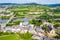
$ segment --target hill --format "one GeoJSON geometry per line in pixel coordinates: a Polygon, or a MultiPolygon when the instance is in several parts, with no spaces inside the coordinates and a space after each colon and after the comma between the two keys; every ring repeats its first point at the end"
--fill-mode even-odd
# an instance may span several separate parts
{"type": "Polygon", "coordinates": [[[53,7],[60,6],[60,4],[42,4],[45,6],[53,7]]]}
{"type": "Polygon", "coordinates": [[[13,3],[0,3],[0,5],[39,5],[41,4],[33,3],[25,3],[21,4],[13,3]]]}
{"type": "Polygon", "coordinates": [[[14,3],[0,3],[0,5],[18,5],[20,4],[14,3]]]}
{"type": "Polygon", "coordinates": [[[25,3],[21,4],[15,3],[0,3],[0,5],[40,5],[52,7],[60,6],[60,4],[43,4],[31,3],[25,3]]]}

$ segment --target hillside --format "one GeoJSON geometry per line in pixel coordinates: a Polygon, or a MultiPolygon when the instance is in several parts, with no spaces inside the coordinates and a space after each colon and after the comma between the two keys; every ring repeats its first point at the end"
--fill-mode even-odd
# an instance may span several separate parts
{"type": "Polygon", "coordinates": [[[44,6],[48,6],[53,7],[60,6],[60,4],[43,4],[44,6]]]}

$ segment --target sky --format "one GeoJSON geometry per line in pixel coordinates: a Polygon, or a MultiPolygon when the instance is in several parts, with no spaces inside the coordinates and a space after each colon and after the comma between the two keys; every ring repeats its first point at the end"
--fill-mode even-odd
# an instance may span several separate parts
{"type": "Polygon", "coordinates": [[[60,3],[60,0],[0,0],[0,3],[21,3],[19,4],[24,3],[32,3],[35,2],[33,3],[44,4],[56,4],[60,3]]]}

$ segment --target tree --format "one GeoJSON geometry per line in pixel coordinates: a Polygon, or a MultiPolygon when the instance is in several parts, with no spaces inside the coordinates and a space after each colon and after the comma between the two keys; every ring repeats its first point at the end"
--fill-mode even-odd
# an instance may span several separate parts
{"type": "Polygon", "coordinates": [[[47,12],[45,9],[45,13],[40,15],[39,19],[40,17],[40,19],[48,22],[49,21],[50,22],[54,20],[54,14],[53,16],[48,13],[47,12]]]}
{"type": "Polygon", "coordinates": [[[29,23],[34,24],[36,26],[41,26],[39,25],[43,22],[41,20],[37,20],[33,19],[29,21],[29,23]]]}

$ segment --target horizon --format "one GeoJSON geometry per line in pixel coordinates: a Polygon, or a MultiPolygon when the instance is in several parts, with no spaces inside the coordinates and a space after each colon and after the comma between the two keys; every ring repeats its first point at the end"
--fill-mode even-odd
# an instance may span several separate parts
{"type": "MultiPolygon", "coordinates": [[[[10,3],[13,4],[27,4],[25,3],[10,3]]],[[[56,4],[60,4],[60,3],[53,3],[56,4]]],[[[4,4],[2,3],[0,3],[0,4],[4,4]]],[[[30,2],[33,3],[35,2],[30,2]]],[[[35,3],[38,4],[40,3],[35,3]]],[[[43,3],[42,5],[44,5],[43,3]]],[[[51,2],[51,4],[52,4],[52,3],[51,2]]],[[[47,3],[47,5],[48,5],[48,4],[47,3]]]]}
{"type": "Polygon", "coordinates": [[[35,1],[37,0],[0,0],[0,3],[14,3],[21,4],[28,3],[32,3],[43,4],[60,4],[60,0],[56,1],[58,0],[42,0],[44,1],[40,0],[35,1]]]}

